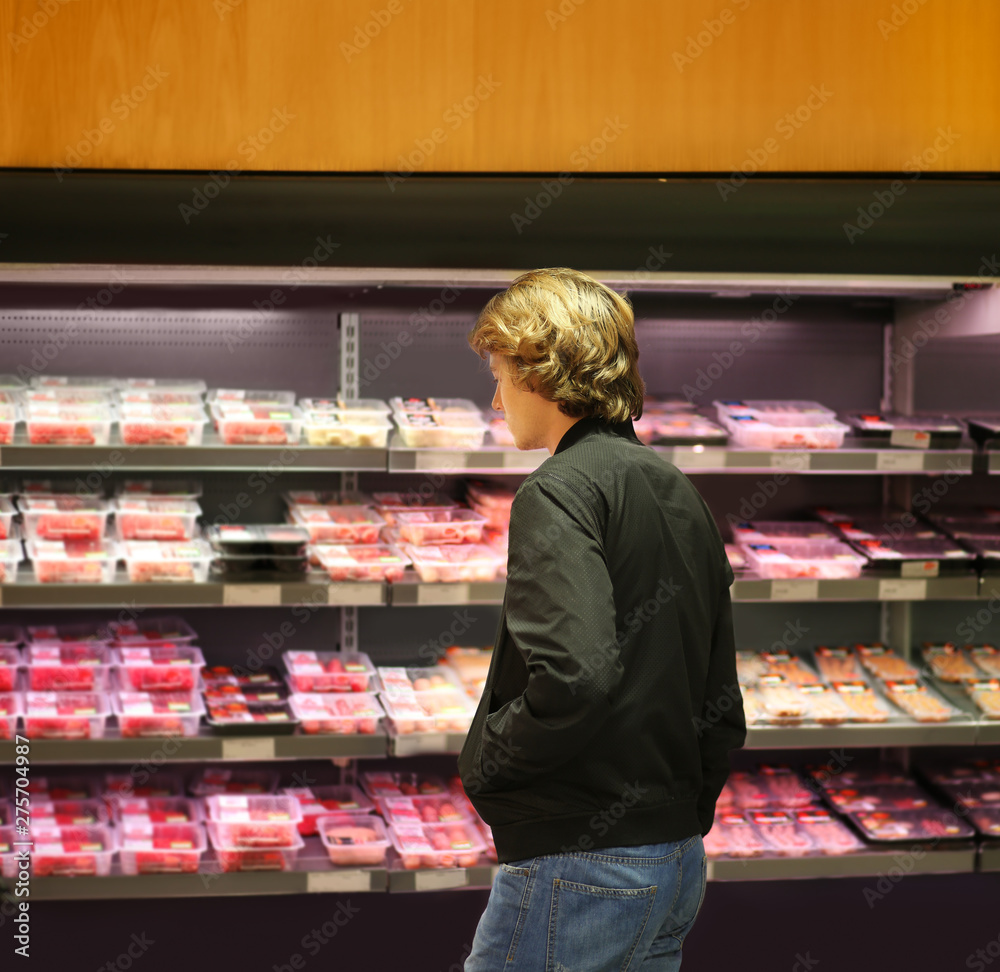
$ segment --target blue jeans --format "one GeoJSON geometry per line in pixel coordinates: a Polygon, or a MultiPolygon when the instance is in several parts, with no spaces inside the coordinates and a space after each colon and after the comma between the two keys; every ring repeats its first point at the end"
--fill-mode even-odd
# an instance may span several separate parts
{"type": "Polygon", "coordinates": [[[683,841],[544,856],[501,865],[464,967],[465,972],[620,972],[641,969],[645,972],[674,972],[680,968],[682,942],[693,926],[705,893],[706,859],[700,835],[683,841]]]}

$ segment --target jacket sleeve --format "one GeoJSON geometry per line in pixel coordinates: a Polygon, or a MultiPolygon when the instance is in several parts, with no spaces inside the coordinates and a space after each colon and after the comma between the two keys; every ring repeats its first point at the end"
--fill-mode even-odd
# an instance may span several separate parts
{"type": "Polygon", "coordinates": [[[512,790],[558,767],[582,751],[608,718],[623,673],[615,629],[616,614],[612,586],[603,549],[600,513],[571,486],[551,476],[527,481],[516,497],[511,517],[505,615],[508,634],[525,661],[528,677],[524,693],[489,712],[483,723],[479,761],[497,771],[483,775],[482,792],[512,790]]]}
{"type": "MultiPolygon", "coordinates": [[[[695,725],[699,738],[702,773],[702,787],[698,802],[698,814],[703,836],[708,833],[713,823],[715,805],[730,772],[729,753],[743,746],[746,734],[745,718],[736,669],[736,659],[731,600],[728,584],[720,593],[719,605],[713,630],[705,695],[700,717],[695,717],[695,725]]],[[[732,573],[726,564],[728,581],[732,581],[732,573]]]]}

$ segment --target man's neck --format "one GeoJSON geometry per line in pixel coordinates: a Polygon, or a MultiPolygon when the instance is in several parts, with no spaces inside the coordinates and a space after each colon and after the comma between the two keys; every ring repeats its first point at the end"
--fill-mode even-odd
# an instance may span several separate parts
{"type": "Polygon", "coordinates": [[[551,456],[553,455],[566,432],[580,421],[582,417],[560,416],[561,421],[554,423],[546,438],[545,447],[551,456]]]}

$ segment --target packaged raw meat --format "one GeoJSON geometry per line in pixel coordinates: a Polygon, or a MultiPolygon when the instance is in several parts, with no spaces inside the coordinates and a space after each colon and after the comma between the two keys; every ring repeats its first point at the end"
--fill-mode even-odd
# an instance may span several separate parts
{"type": "Polygon", "coordinates": [[[404,542],[420,546],[434,544],[481,543],[483,536],[483,529],[487,522],[487,518],[472,510],[456,509],[443,511],[400,511],[396,517],[400,538],[404,542]]]}
{"type": "Polygon", "coordinates": [[[1000,719],[1000,679],[983,679],[966,683],[966,689],[971,699],[987,719],[1000,719]]]}
{"type": "Polygon", "coordinates": [[[857,437],[893,447],[929,449],[958,448],[961,444],[964,430],[961,422],[946,416],[909,416],[892,413],[851,413],[844,417],[857,437]]]}
{"type": "Polygon", "coordinates": [[[367,654],[356,652],[338,652],[291,651],[285,653],[282,657],[287,670],[289,683],[295,692],[304,693],[345,692],[367,692],[374,689],[375,668],[367,654]]]}
{"type": "Polygon", "coordinates": [[[71,540],[61,541],[38,540],[27,543],[28,555],[33,564],[35,580],[40,583],[111,583],[114,579],[119,554],[116,542],[105,540],[71,540]]]}
{"type": "Polygon", "coordinates": [[[926,577],[936,577],[942,569],[965,570],[971,566],[976,555],[948,538],[908,539],[896,539],[884,537],[876,539],[864,539],[852,540],[852,545],[865,556],[873,567],[886,570],[895,569],[903,576],[926,577]]]}
{"type": "Polygon", "coordinates": [[[441,424],[429,415],[394,412],[393,419],[397,426],[404,445],[408,448],[427,448],[469,450],[476,450],[482,447],[487,427],[480,419],[477,424],[456,425],[452,424],[441,424]]]}
{"type": "MultiPolygon", "coordinates": [[[[318,401],[306,399],[301,404],[304,414],[303,428],[308,445],[356,448],[385,448],[389,430],[393,427],[387,417],[390,409],[386,408],[383,414],[376,415],[361,408],[330,409],[308,408],[307,403],[318,401]]],[[[352,405],[361,403],[347,403],[352,405]]]]}
{"type": "Polygon", "coordinates": [[[769,798],[768,807],[797,808],[808,806],[816,802],[816,796],[813,790],[806,786],[795,771],[788,766],[780,765],[762,764],[759,768],[759,779],[769,798]]]}
{"type": "Polygon", "coordinates": [[[462,684],[457,674],[444,665],[429,667],[397,667],[379,666],[378,673],[385,693],[392,695],[401,693],[437,691],[452,692],[462,689],[462,684]]]}
{"type": "Polygon", "coordinates": [[[58,773],[46,776],[32,774],[28,787],[29,798],[32,800],[46,798],[52,800],[79,800],[95,798],[100,796],[98,780],[91,776],[71,776],[58,773]]]}
{"type": "Polygon", "coordinates": [[[884,689],[888,698],[912,718],[919,722],[947,722],[955,716],[956,711],[932,694],[927,687],[917,680],[907,680],[903,681],[889,680],[884,683],[884,689]]]}
{"type": "Polygon", "coordinates": [[[779,542],[785,544],[797,542],[836,542],[840,540],[840,534],[829,525],[821,521],[766,521],[760,520],[737,524],[732,527],[733,539],[738,544],[779,542]]]}
{"type": "Polygon", "coordinates": [[[0,391],[0,445],[7,445],[13,442],[15,429],[21,414],[21,407],[8,392],[0,391]]]}
{"type": "Polygon", "coordinates": [[[0,540],[0,583],[16,583],[18,566],[23,557],[23,548],[15,527],[12,538],[0,540]]]}
{"type": "Polygon", "coordinates": [[[317,834],[317,821],[320,817],[341,813],[357,814],[366,816],[375,812],[375,807],[371,800],[355,786],[343,785],[339,786],[321,786],[286,788],[282,789],[282,794],[298,800],[302,816],[298,828],[303,837],[317,834]]]}
{"type": "Polygon", "coordinates": [[[989,676],[1000,677],[1000,653],[995,646],[986,644],[967,645],[966,650],[976,666],[989,676]]]}
{"type": "Polygon", "coordinates": [[[798,722],[807,717],[809,710],[807,701],[794,686],[784,680],[783,676],[767,674],[758,679],[757,692],[767,720],[775,724],[789,724],[798,722]]]}
{"type": "Polygon", "coordinates": [[[852,785],[825,787],[824,796],[839,812],[846,813],[880,810],[919,810],[934,806],[932,799],[921,789],[913,785],[859,783],[852,785]]]}
{"type": "Polygon", "coordinates": [[[396,582],[403,579],[405,569],[411,562],[409,556],[403,554],[394,544],[337,545],[324,543],[313,548],[322,566],[334,582],[351,581],[384,581],[396,582]]]}
{"type": "Polygon", "coordinates": [[[404,399],[396,397],[389,401],[392,412],[431,417],[438,424],[444,426],[475,426],[482,423],[482,411],[471,400],[454,398],[429,398],[425,399],[409,398],[404,399]]]}
{"type": "Polygon", "coordinates": [[[338,812],[317,817],[316,828],[332,863],[337,866],[370,867],[384,864],[390,841],[383,821],[375,814],[350,812],[338,812]]]}
{"type": "Polygon", "coordinates": [[[119,847],[119,857],[122,873],[126,875],[184,873],[197,873],[201,857],[207,846],[205,830],[201,824],[191,823],[153,824],[143,833],[136,831],[121,837],[119,847]]]}
{"type": "Polygon", "coordinates": [[[310,538],[308,532],[300,527],[284,524],[224,524],[209,526],[205,532],[205,538],[215,553],[241,555],[265,555],[299,557],[304,556],[310,538]]]}
{"type": "Polygon", "coordinates": [[[197,520],[202,511],[197,501],[170,498],[158,499],[119,497],[114,504],[118,540],[155,540],[159,541],[188,540],[196,536],[197,520]]]}
{"type": "Polygon", "coordinates": [[[444,823],[473,821],[475,814],[466,796],[454,793],[435,795],[394,796],[381,797],[378,802],[379,810],[390,824],[425,823],[444,823]]]}
{"type": "Polygon", "coordinates": [[[1000,809],[994,808],[982,808],[970,812],[968,819],[982,836],[989,838],[1000,838],[1000,809]]]}
{"type": "Polygon", "coordinates": [[[193,480],[166,479],[162,480],[145,480],[127,479],[118,484],[116,488],[116,497],[120,498],[124,497],[138,499],[159,499],[196,500],[200,498],[203,492],[201,483],[193,480]]]}
{"type": "Polygon", "coordinates": [[[748,818],[741,812],[724,812],[716,814],[713,826],[709,834],[704,838],[706,855],[712,857],[720,857],[725,856],[737,858],[759,857],[765,852],[765,844],[748,818]]]}
{"type": "Polygon", "coordinates": [[[129,446],[202,446],[205,425],[208,419],[201,405],[171,405],[148,403],[122,404],[119,426],[123,443],[129,446]]]}
{"type": "Polygon", "coordinates": [[[412,490],[408,492],[377,492],[373,494],[376,511],[382,516],[386,524],[393,527],[396,523],[396,514],[402,511],[421,510],[427,512],[445,511],[458,508],[459,504],[443,494],[418,490],[412,490]]]}
{"type": "Polygon", "coordinates": [[[720,423],[729,431],[732,444],[745,448],[767,450],[792,449],[835,449],[842,447],[844,436],[849,427],[833,418],[801,416],[794,425],[777,425],[750,412],[738,413],[734,412],[720,417],[720,423]]]}
{"type": "Polygon", "coordinates": [[[69,800],[54,800],[46,798],[33,798],[30,802],[30,818],[32,827],[44,826],[49,827],[95,825],[109,823],[109,815],[104,801],[97,799],[69,800]]]}
{"type": "Polygon", "coordinates": [[[361,787],[370,798],[376,801],[386,796],[445,794],[450,791],[442,778],[419,773],[407,772],[366,771],[361,774],[361,787]]]}
{"type": "Polygon", "coordinates": [[[885,704],[866,682],[858,680],[833,681],[832,687],[850,712],[849,721],[853,722],[874,723],[880,723],[888,720],[890,713],[885,704]]]}
{"type": "Polygon", "coordinates": [[[874,676],[882,680],[889,680],[914,679],[919,677],[919,672],[915,667],[884,645],[876,644],[858,644],[855,649],[862,665],[874,676]]]}
{"type": "Polygon", "coordinates": [[[0,739],[12,739],[16,733],[18,720],[23,710],[21,693],[0,693],[0,739]]]}
{"type": "Polygon", "coordinates": [[[734,571],[740,571],[746,569],[746,558],[741,548],[734,544],[725,544],[725,551],[731,567],[734,571]]]}
{"type": "Polygon", "coordinates": [[[797,822],[792,813],[782,810],[769,809],[748,811],[748,815],[762,838],[769,853],[776,856],[803,856],[815,850],[815,845],[806,832],[798,827],[797,822]]]}
{"type": "Polygon", "coordinates": [[[847,545],[836,541],[796,541],[790,542],[778,541],[773,543],[745,544],[742,548],[747,559],[748,567],[760,577],[776,579],[806,578],[837,579],[858,577],[866,561],[847,545]]]}
{"type": "Polygon", "coordinates": [[[229,847],[284,847],[294,842],[302,816],[298,800],[292,796],[221,794],[206,797],[205,802],[208,822],[215,824],[220,841],[229,847]]]}
{"type": "Polygon", "coordinates": [[[26,629],[28,642],[41,645],[101,645],[108,646],[112,640],[109,623],[102,621],[100,622],[85,622],[61,624],[28,625],[26,629]]]}
{"type": "Polygon", "coordinates": [[[23,496],[18,500],[28,540],[100,540],[105,534],[111,506],[106,500],[81,496],[64,496],[54,497],[23,496]]]}
{"type": "Polygon", "coordinates": [[[104,825],[87,826],[47,827],[32,827],[31,836],[33,843],[31,862],[32,875],[36,877],[108,876],[116,846],[112,830],[104,825]]]}
{"type": "Polygon", "coordinates": [[[104,798],[113,814],[117,804],[121,801],[144,799],[182,797],[185,791],[184,782],[180,775],[162,770],[154,774],[141,773],[137,765],[135,773],[105,773],[103,782],[104,798]],[[139,776],[145,777],[139,782],[139,776]]]}
{"type": "Polygon", "coordinates": [[[136,646],[121,646],[116,649],[114,656],[120,682],[125,687],[138,692],[174,691],[189,692],[198,689],[198,676],[205,662],[200,648],[193,645],[164,643],[158,645],[136,646]]]}
{"type": "Polygon", "coordinates": [[[809,400],[754,400],[717,400],[712,403],[716,408],[720,419],[736,414],[750,413],[776,426],[792,427],[800,424],[803,419],[835,419],[836,412],[817,402],[809,400]]]}
{"type": "Polygon", "coordinates": [[[305,490],[291,490],[282,493],[282,498],[290,509],[297,506],[356,506],[371,507],[374,502],[373,497],[358,490],[341,490],[327,491],[305,490]]]}
{"type": "Polygon", "coordinates": [[[112,710],[117,718],[122,738],[138,738],[168,736],[197,736],[200,719],[205,711],[200,694],[196,692],[138,692],[124,691],[113,693],[111,699],[112,710]]]}
{"type": "Polygon", "coordinates": [[[492,549],[483,544],[459,544],[443,546],[417,546],[409,544],[403,546],[404,553],[411,559],[415,570],[423,582],[465,582],[490,581],[494,579],[500,564],[500,558],[492,549]]]}
{"type": "Polygon", "coordinates": [[[827,810],[817,807],[795,811],[794,816],[800,830],[811,839],[816,850],[827,855],[837,855],[864,850],[864,844],[838,819],[827,810]]]}
{"type": "Polygon", "coordinates": [[[0,644],[0,693],[9,693],[15,689],[18,669],[21,663],[21,655],[18,648],[0,644]]]}
{"type": "Polygon", "coordinates": [[[113,802],[112,809],[116,827],[121,834],[127,836],[137,836],[147,833],[152,826],[201,823],[204,816],[201,802],[183,797],[143,797],[135,796],[118,798],[113,802]]]}
{"type": "Polygon", "coordinates": [[[102,738],[109,713],[107,698],[104,694],[96,693],[61,692],[30,692],[25,692],[25,731],[27,736],[37,739],[81,739],[102,738]]]}
{"type": "Polygon", "coordinates": [[[301,722],[302,732],[306,734],[373,734],[377,732],[379,720],[385,714],[376,696],[368,692],[332,693],[294,693],[289,701],[296,718],[301,722]]]}
{"type": "MultiPolygon", "coordinates": [[[[206,712],[208,724],[221,733],[248,734],[265,733],[269,735],[293,732],[298,722],[286,700],[259,701],[254,689],[247,689],[245,694],[226,696],[206,696],[206,712]]],[[[268,695],[268,690],[255,690],[268,695]]]]}
{"type": "Polygon", "coordinates": [[[943,682],[958,683],[979,678],[981,674],[979,670],[967,656],[954,645],[949,643],[937,644],[925,643],[922,654],[932,673],[943,682]]]}
{"type": "Polygon", "coordinates": [[[213,666],[203,668],[202,675],[206,693],[216,690],[231,688],[239,690],[246,688],[273,688],[284,689],[284,680],[276,668],[263,667],[258,671],[249,671],[236,666],[213,666]]]}
{"type": "Polygon", "coordinates": [[[487,517],[490,527],[506,529],[509,524],[511,508],[517,491],[506,485],[488,481],[470,480],[466,482],[468,504],[478,512],[487,517]]]}
{"type": "Polygon", "coordinates": [[[274,793],[278,787],[279,774],[272,770],[255,770],[222,766],[208,766],[203,769],[188,786],[191,796],[204,797],[221,794],[261,795],[274,793]]]}
{"type": "Polygon", "coordinates": [[[418,732],[467,732],[475,712],[475,708],[465,693],[458,690],[452,691],[431,691],[407,694],[384,694],[382,700],[389,721],[397,733],[403,735],[418,732]]]}
{"type": "Polygon", "coordinates": [[[34,404],[28,408],[25,418],[28,440],[31,445],[98,445],[105,446],[109,444],[111,427],[114,420],[114,413],[109,406],[97,405],[54,405],[34,404]]]}
{"type": "Polygon", "coordinates": [[[730,773],[727,783],[732,795],[732,805],[741,810],[767,808],[774,796],[766,789],[765,781],[753,773],[741,771],[735,771],[730,773]]]}
{"type": "Polygon", "coordinates": [[[81,479],[62,478],[58,479],[25,478],[20,483],[18,489],[14,491],[20,503],[20,497],[50,497],[67,495],[94,498],[103,498],[103,488],[89,486],[81,479]]]}
{"type": "Polygon", "coordinates": [[[817,673],[813,670],[799,657],[783,651],[781,652],[762,652],[761,657],[767,668],[768,673],[781,675],[790,683],[798,685],[807,684],[815,684],[818,680],[817,673]]]}
{"type": "Polygon", "coordinates": [[[814,721],[822,725],[837,725],[850,720],[852,715],[851,711],[838,694],[826,685],[815,683],[809,684],[802,684],[798,686],[799,693],[805,698],[808,705],[809,717],[814,721]]]}
{"type": "Polygon", "coordinates": [[[477,864],[481,853],[485,850],[485,844],[476,827],[470,821],[444,824],[411,824],[390,826],[388,830],[392,844],[400,858],[403,869],[472,867],[477,864]]]}
{"type": "Polygon", "coordinates": [[[14,505],[8,497],[4,496],[0,496],[0,540],[4,540],[12,537],[13,520],[16,515],[17,511],[14,505]]]}
{"type": "Polygon", "coordinates": [[[492,529],[485,529],[483,536],[483,542],[498,555],[502,559],[498,569],[497,576],[500,578],[506,578],[507,565],[509,541],[509,534],[507,530],[499,531],[492,529]]]}
{"type": "Polygon", "coordinates": [[[107,628],[116,646],[126,645],[135,647],[157,645],[165,643],[178,644],[189,644],[198,638],[195,632],[186,621],[178,617],[167,616],[161,617],[148,617],[144,615],[134,620],[116,621],[108,621],[107,628]]]}
{"type": "Polygon", "coordinates": [[[987,758],[978,758],[959,761],[952,760],[921,765],[921,772],[930,782],[943,786],[979,783],[995,784],[1000,783],[1000,761],[987,758]]]}
{"type": "Polygon", "coordinates": [[[971,827],[949,810],[928,808],[920,811],[905,811],[883,810],[848,814],[850,818],[868,840],[879,842],[921,841],[945,841],[971,838],[976,834],[971,827]]]}
{"type": "Polygon", "coordinates": [[[303,417],[295,406],[281,406],[275,407],[262,405],[228,410],[217,415],[216,419],[218,430],[224,444],[231,445],[263,445],[294,444],[299,443],[303,417]]]}
{"type": "Polygon", "coordinates": [[[956,807],[963,807],[967,809],[992,808],[1000,808],[1000,783],[994,782],[975,781],[971,782],[944,784],[939,784],[941,788],[956,807]]]}
{"type": "Polygon", "coordinates": [[[736,654],[736,661],[738,678],[740,683],[748,685],[755,684],[759,677],[768,673],[769,667],[761,654],[753,651],[740,650],[736,654]]]}
{"type": "Polygon", "coordinates": [[[380,530],[385,524],[384,519],[370,507],[352,506],[298,506],[291,509],[290,514],[293,522],[306,533],[308,541],[315,543],[356,544],[378,544],[380,530]]]}
{"type": "Polygon", "coordinates": [[[216,853],[222,872],[249,871],[289,871],[294,869],[298,854],[304,845],[302,838],[296,831],[293,839],[287,845],[249,848],[230,845],[220,838],[217,824],[209,822],[206,827],[209,840],[216,853]]]}
{"type": "Polygon", "coordinates": [[[728,442],[729,434],[726,430],[705,417],[695,413],[678,413],[666,415],[649,414],[648,418],[644,412],[643,417],[634,423],[636,434],[644,443],[655,445],[693,445],[698,444],[723,446],[728,442]]]}
{"type": "Polygon", "coordinates": [[[35,691],[65,691],[102,692],[107,690],[111,661],[110,651],[105,644],[99,642],[87,643],[42,644],[30,643],[26,650],[29,689],[35,691]]]}
{"type": "Polygon", "coordinates": [[[202,583],[207,579],[208,567],[212,559],[212,549],[202,540],[195,539],[184,541],[149,541],[143,540],[125,541],[122,546],[122,558],[125,562],[130,583],[202,583]]]}
{"type": "Polygon", "coordinates": [[[838,681],[863,680],[864,674],[856,655],[851,648],[840,646],[818,646],[813,653],[814,661],[824,679],[830,682],[838,681]]]}

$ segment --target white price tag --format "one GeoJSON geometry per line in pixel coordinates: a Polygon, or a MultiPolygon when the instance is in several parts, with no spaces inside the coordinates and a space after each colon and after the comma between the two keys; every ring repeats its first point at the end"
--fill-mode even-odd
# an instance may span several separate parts
{"type": "Polygon", "coordinates": [[[895,579],[881,579],[879,583],[878,596],[879,600],[925,600],[927,596],[927,580],[895,579]]]}
{"type": "Polygon", "coordinates": [[[331,582],[328,588],[327,601],[328,605],[343,606],[354,606],[379,605],[384,603],[384,586],[382,581],[362,582],[347,582],[331,582]]]}
{"type": "Polygon", "coordinates": [[[685,447],[674,447],[670,461],[682,470],[705,468],[715,468],[724,469],[726,465],[727,450],[720,448],[711,448],[685,447]]]}
{"type": "Polygon", "coordinates": [[[771,580],[771,600],[780,601],[809,601],[818,599],[818,579],[792,579],[788,580],[771,580]]]}
{"type": "Polygon", "coordinates": [[[307,893],[354,892],[366,892],[371,890],[371,876],[369,872],[356,869],[344,869],[346,870],[323,872],[308,872],[307,877],[307,893]]]}
{"type": "Polygon", "coordinates": [[[714,861],[708,860],[706,864],[706,880],[710,881],[714,880],[714,861]]]}
{"type": "Polygon", "coordinates": [[[417,603],[423,605],[439,605],[462,604],[468,603],[471,595],[471,588],[469,583],[428,583],[419,585],[417,603]]]}
{"type": "Polygon", "coordinates": [[[881,451],[877,453],[876,470],[886,472],[922,472],[924,467],[924,454],[917,452],[895,452],[881,451]]]}
{"type": "Polygon", "coordinates": [[[414,468],[419,471],[431,471],[466,468],[469,460],[469,454],[446,454],[433,450],[416,452],[414,468]]]}
{"type": "Polygon", "coordinates": [[[913,429],[893,429],[890,434],[890,444],[895,447],[907,448],[928,449],[930,445],[931,438],[929,432],[913,429]]]}
{"type": "Polygon", "coordinates": [[[268,737],[246,738],[236,737],[222,740],[222,760],[271,760],[275,758],[275,739],[268,737]]]}
{"type": "Polygon", "coordinates": [[[796,471],[808,471],[810,467],[810,457],[807,453],[791,451],[787,452],[776,451],[771,453],[770,458],[770,465],[772,468],[796,471]]]}
{"type": "Polygon", "coordinates": [[[281,606],[281,586],[276,584],[224,584],[223,589],[223,604],[229,606],[281,606]]]}
{"type": "Polygon", "coordinates": [[[467,876],[464,869],[429,869],[415,872],[415,890],[419,891],[436,890],[460,887],[465,887],[467,882],[467,876]]]}

